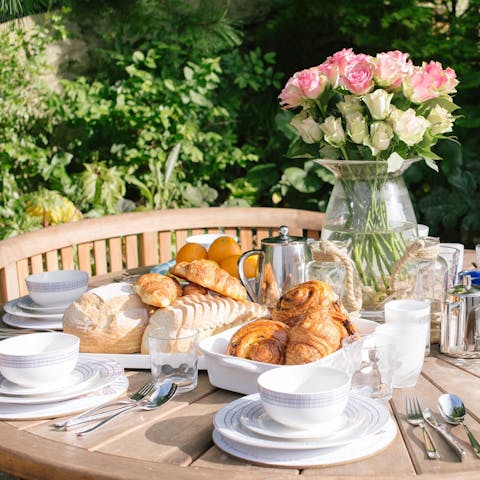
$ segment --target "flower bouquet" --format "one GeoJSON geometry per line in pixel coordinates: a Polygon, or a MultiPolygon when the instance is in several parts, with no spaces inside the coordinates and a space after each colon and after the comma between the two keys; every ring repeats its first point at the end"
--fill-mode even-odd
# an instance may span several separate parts
{"type": "Polygon", "coordinates": [[[436,143],[452,130],[455,119],[453,113],[458,107],[451,98],[458,83],[454,70],[434,61],[416,67],[405,52],[391,51],[372,56],[354,53],[352,49],[344,49],[329,57],[320,65],[297,72],[287,82],[279,97],[282,108],[297,111],[291,122],[298,135],[290,147],[289,156],[314,158],[335,173],[337,178],[327,209],[322,238],[346,242],[361,279],[364,293],[364,308],[373,309],[389,295],[390,277],[393,266],[404,254],[408,241],[417,236],[415,215],[401,174],[413,161],[423,158],[430,167],[438,171],[436,161],[441,158],[431,150],[436,143]]]}

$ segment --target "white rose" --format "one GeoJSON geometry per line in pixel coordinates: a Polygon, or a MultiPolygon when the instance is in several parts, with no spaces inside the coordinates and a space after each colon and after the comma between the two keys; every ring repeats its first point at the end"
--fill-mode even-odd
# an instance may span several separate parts
{"type": "Polygon", "coordinates": [[[319,124],[310,116],[308,116],[304,113],[300,113],[293,118],[290,123],[298,132],[301,137],[305,143],[312,144],[320,141],[322,137],[322,131],[319,124]]]}
{"type": "Polygon", "coordinates": [[[426,130],[430,126],[430,122],[424,117],[415,115],[415,111],[411,108],[405,111],[400,110],[392,106],[392,110],[389,119],[395,133],[403,142],[409,146],[412,146],[418,143],[422,140],[426,130]]]}
{"type": "Polygon", "coordinates": [[[332,116],[328,116],[325,120],[320,126],[320,127],[324,133],[324,138],[326,142],[336,147],[343,145],[345,141],[345,133],[340,118],[336,118],[332,116]]]}
{"type": "Polygon", "coordinates": [[[344,95],[344,100],[336,104],[338,108],[345,118],[347,114],[355,112],[362,112],[363,108],[359,98],[353,95],[344,95]]]}
{"type": "Polygon", "coordinates": [[[365,95],[364,95],[362,99],[367,106],[367,107],[374,120],[383,120],[388,117],[391,108],[390,103],[394,93],[388,93],[382,89],[378,89],[373,92],[365,95]]]}
{"type": "Polygon", "coordinates": [[[377,152],[386,150],[390,145],[391,140],[393,136],[393,130],[387,123],[382,121],[372,123],[370,127],[370,139],[371,145],[377,152]]]}
{"type": "Polygon", "coordinates": [[[454,121],[453,115],[444,108],[437,104],[430,112],[426,119],[431,123],[430,133],[434,136],[444,133],[451,132],[454,121]]]}
{"type": "Polygon", "coordinates": [[[345,115],[346,121],[347,133],[354,143],[362,144],[364,140],[368,135],[367,123],[365,117],[359,112],[352,112],[345,115]]]}

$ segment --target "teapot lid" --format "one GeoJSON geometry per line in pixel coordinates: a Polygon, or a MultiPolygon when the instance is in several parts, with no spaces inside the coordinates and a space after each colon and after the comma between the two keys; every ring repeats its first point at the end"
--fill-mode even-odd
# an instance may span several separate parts
{"type": "Polygon", "coordinates": [[[275,244],[284,245],[301,244],[299,243],[305,244],[307,240],[303,237],[297,236],[292,236],[288,235],[288,226],[282,225],[279,229],[280,236],[266,238],[261,241],[262,244],[275,244]]]}

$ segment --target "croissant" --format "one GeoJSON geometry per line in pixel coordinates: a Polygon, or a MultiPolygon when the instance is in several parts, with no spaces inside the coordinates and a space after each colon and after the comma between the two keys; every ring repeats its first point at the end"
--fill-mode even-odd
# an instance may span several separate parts
{"type": "Polygon", "coordinates": [[[183,294],[184,296],[191,295],[204,295],[208,294],[208,289],[195,283],[189,283],[183,286],[183,294]]]}
{"type": "Polygon", "coordinates": [[[175,265],[170,269],[170,273],[176,276],[197,284],[220,294],[237,300],[244,301],[247,299],[247,292],[240,281],[221,268],[213,261],[203,260],[195,260],[191,262],[181,262],[175,265]]]}
{"type": "Polygon", "coordinates": [[[174,279],[164,275],[156,273],[148,273],[140,276],[133,286],[134,290],[144,303],[159,307],[165,307],[169,305],[182,295],[182,289],[178,282],[174,279]]]}
{"type": "Polygon", "coordinates": [[[338,350],[341,346],[342,339],[348,337],[349,333],[342,322],[337,321],[333,319],[328,310],[321,308],[317,308],[312,310],[302,319],[297,322],[294,326],[290,328],[289,339],[286,350],[286,364],[294,365],[312,362],[324,357],[338,350]]]}
{"type": "Polygon", "coordinates": [[[259,319],[245,325],[235,332],[231,339],[227,348],[227,354],[256,361],[273,364],[284,364],[287,344],[289,327],[284,322],[278,322],[267,319],[259,319]]]}
{"type": "Polygon", "coordinates": [[[332,308],[335,315],[341,316],[337,306],[331,305],[339,301],[339,297],[327,283],[315,280],[311,280],[297,285],[286,292],[282,295],[276,304],[271,314],[273,320],[285,322],[292,327],[298,320],[303,318],[312,308],[332,308]]]}

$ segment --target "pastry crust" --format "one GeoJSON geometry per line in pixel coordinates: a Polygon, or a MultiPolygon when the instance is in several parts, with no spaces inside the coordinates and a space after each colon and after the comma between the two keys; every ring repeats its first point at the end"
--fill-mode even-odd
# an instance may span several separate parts
{"type": "Polygon", "coordinates": [[[284,323],[266,319],[260,319],[251,322],[245,325],[235,332],[230,341],[227,348],[227,354],[256,361],[273,364],[284,364],[288,339],[288,333],[289,327],[284,323]]]}
{"type": "MultiPolygon", "coordinates": [[[[272,319],[284,322],[291,326],[295,325],[296,322],[301,319],[312,309],[324,308],[329,309],[335,302],[339,302],[339,297],[331,288],[327,283],[315,280],[311,280],[297,285],[283,294],[278,301],[272,311],[272,319]]],[[[334,306],[334,311],[338,312],[338,307],[334,306]]]]}
{"type": "Polygon", "coordinates": [[[328,310],[321,308],[310,311],[302,320],[301,318],[290,330],[289,342],[286,348],[286,364],[293,365],[309,363],[320,359],[338,350],[341,346],[342,339],[349,336],[348,332],[341,322],[335,321],[330,314],[328,310]]]}
{"type": "Polygon", "coordinates": [[[169,271],[174,275],[192,282],[225,296],[241,301],[246,301],[247,297],[247,293],[240,281],[218,266],[216,263],[209,260],[195,260],[191,262],[181,262],[175,265],[169,271]]]}
{"type": "Polygon", "coordinates": [[[208,289],[202,286],[195,283],[189,283],[185,285],[184,285],[182,291],[183,289],[183,296],[190,295],[204,295],[208,294],[208,289]]]}
{"type": "Polygon", "coordinates": [[[133,286],[134,289],[144,303],[158,307],[165,307],[169,305],[182,295],[182,288],[176,280],[170,277],[156,273],[148,273],[140,276],[133,286]]]}

